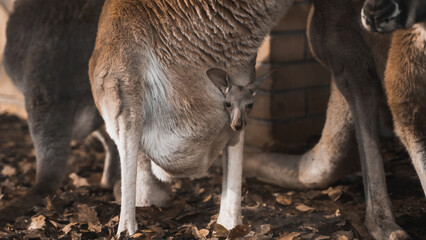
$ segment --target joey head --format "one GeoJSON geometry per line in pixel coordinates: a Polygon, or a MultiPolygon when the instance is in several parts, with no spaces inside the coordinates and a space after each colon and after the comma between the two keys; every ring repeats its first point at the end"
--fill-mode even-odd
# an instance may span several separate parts
{"type": "Polygon", "coordinates": [[[224,70],[213,68],[209,70],[208,69],[207,74],[216,87],[221,91],[224,97],[224,108],[229,114],[229,123],[231,128],[235,131],[239,131],[243,129],[246,124],[246,120],[247,116],[253,107],[254,96],[255,96],[257,90],[262,84],[269,74],[264,75],[250,82],[244,86],[240,86],[234,83],[228,74],[224,70]]]}

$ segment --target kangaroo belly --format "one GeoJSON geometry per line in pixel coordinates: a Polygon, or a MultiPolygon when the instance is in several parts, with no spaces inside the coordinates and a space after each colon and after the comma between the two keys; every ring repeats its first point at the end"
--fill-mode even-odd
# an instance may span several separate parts
{"type": "Polygon", "coordinates": [[[201,71],[198,75],[190,77],[165,69],[153,54],[149,54],[144,84],[143,115],[143,124],[141,144],[141,148],[144,152],[155,164],[173,177],[184,177],[193,176],[206,171],[225,146],[230,137],[230,133],[227,129],[228,116],[223,109],[223,97],[216,90],[214,84],[209,84],[206,73],[201,71]]]}
{"type": "Polygon", "coordinates": [[[160,175],[165,177],[159,177],[167,180],[167,174],[170,177],[187,177],[199,175],[207,171],[213,162],[225,147],[230,136],[226,131],[219,130],[215,138],[210,137],[213,135],[206,136],[194,134],[192,137],[186,136],[180,136],[172,131],[168,130],[163,130],[156,128],[152,128],[149,130],[144,131],[142,139],[142,148],[147,156],[157,165],[155,173],[161,173],[160,175]],[[166,172],[162,173],[158,169],[158,167],[166,172]]]}

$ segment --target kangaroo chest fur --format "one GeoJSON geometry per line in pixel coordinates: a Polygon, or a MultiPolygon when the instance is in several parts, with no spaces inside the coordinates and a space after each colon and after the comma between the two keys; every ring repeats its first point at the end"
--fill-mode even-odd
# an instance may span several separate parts
{"type": "MultiPolygon", "coordinates": [[[[386,73],[389,81],[392,81],[392,87],[400,88],[403,91],[407,91],[407,88],[420,89],[425,89],[426,85],[426,67],[424,64],[426,61],[426,22],[421,22],[408,29],[395,31],[393,36],[391,48],[388,61],[389,66],[386,73]],[[396,78],[392,76],[402,76],[404,76],[396,78]],[[410,81],[405,80],[410,78],[410,81]]],[[[415,99],[423,99],[424,93],[420,94],[415,94],[415,99]]]]}

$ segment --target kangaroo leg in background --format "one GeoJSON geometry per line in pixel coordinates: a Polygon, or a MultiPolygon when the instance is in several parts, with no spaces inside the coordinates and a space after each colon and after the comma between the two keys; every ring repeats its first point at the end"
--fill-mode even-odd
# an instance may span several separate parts
{"type": "Polygon", "coordinates": [[[380,144],[378,132],[378,112],[379,102],[378,100],[381,96],[381,88],[378,80],[371,77],[357,69],[350,69],[346,67],[345,71],[338,73],[335,78],[337,86],[341,87],[350,106],[352,113],[356,116],[355,121],[356,135],[359,148],[362,171],[363,175],[364,189],[366,201],[366,209],[365,224],[371,235],[376,239],[409,239],[408,235],[396,224],[392,210],[390,199],[388,195],[382,156],[380,150],[380,144]]]}
{"type": "Polygon", "coordinates": [[[100,184],[105,188],[112,188],[116,182],[120,180],[120,164],[118,152],[117,148],[114,142],[110,137],[106,131],[104,127],[103,127],[94,133],[99,140],[102,144],[106,153],[103,172],[100,184]]]}
{"type": "MultiPolygon", "coordinates": [[[[372,44],[368,42],[359,25],[356,21],[346,19],[359,19],[361,3],[348,0],[336,0],[334,1],[316,1],[313,5],[309,30],[310,45],[316,57],[329,69],[333,76],[333,80],[347,102],[355,124],[355,129],[361,163],[364,187],[366,206],[365,224],[370,234],[375,239],[409,239],[408,235],[396,224],[387,190],[383,161],[380,150],[380,143],[378,126],[380,98],[384,97],[379,75],[383,76],[384,66],[380,60],[386,56],[386,48],[370,49],[372,44]],[[335,14],[330,18],[330,14],[335,14]]],[[[386,47],[388,40],[385,35],[381,38],[377,36],[378,40],[383,40],[382,45],[386,47]]]]}
{"type": "Polygon", "coordinates": [[[290,155],[275,153],[250,153],[245,156],[244,161],[244,172],[245,176],[254,177],[266,182],[288,188],[319,188],[326,187],[334,182],[351,170],[357,165],[358,159],[353,119],[346,101],[333,82],[331,86],[331,96],[328,104],[326,122],[320,140],[315,147],[302,155],[290,155]]]}
{"type": "Polygon", "coordinates": [[[66,171],[68,153],[72,132],[72,108],[71,103],[67,103],[57,104],[60,100],[43,103],[36,103],[41,99],[30,99],[26,98],[26,105],[30,132],[34,143],[36,152],[36,181],[34,186],[23,196],[13,200],[1,208],[0,213],[0,219],[6,221],[12,221],[17,217],[23,214],[35,206],[42,205],[44,198],[50,194],[54,193],[61,183],[66,171]],[[52,114],[52,112],[57,112],[62,114],[52,114]]]}
{"type": "MultiPolygon", "coordinates": [[[[167,206],[168,201],[170,200],[171,192],[171,187],[169,181],[162,181],[157,178],[153,173],[152,168],[153,163],[146,157],[144,153],[139,153],[138,160],[137,180],[136,199],[136,206],[141,207],[149,206],[154,205],[158,207],[162,207],[167,206]]],[[[170,178],[166,180],[171,180],[170,178]]]]}
{"type": "Polygon", "coordinates": [[[244,137],[244,129],[238,136],[239,140],[235,146],[229,146],[227,147],[225,156],[223,158],[223,169],[222,192],[220,208],[219,214],[217,222],[223,226],[228,229],[233,229],[237,225],[242,223],[241,214],[241,202],[242,180],[243,159],[244,137]]]}

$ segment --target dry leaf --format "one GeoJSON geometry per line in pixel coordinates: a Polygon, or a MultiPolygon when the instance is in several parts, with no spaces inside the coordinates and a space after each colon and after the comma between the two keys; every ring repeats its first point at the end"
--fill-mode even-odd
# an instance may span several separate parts
{"type": "Polygon", "coordinates": [[[249,225],[237,225],[230,231],[229,232],[228,238],[232,239],[237,238],[243,237],[250,233],[251,229],[249,225]]]}
{"type": "Polygon", "coordinates": [[[263,224],[265,225],[261,225],[260,228],[260,232],[262,235],[266,235],[271,229],[271,225],[269,224],[263,224]]]}
{"type": "Polygon", "coordinates": [[[311,212],[315,210],[315,209],[304,204],[297,204],[295,208],[300,211],[303,212],[311,212]]]}
{"type": "Polygon", "coordinates": [[[81,237],[82,233],[79,233],[75,231],[72,231],[71,234],[71,239],[74,240],[81,240],[81,237]]]}
{"type": "Polygon", "coordinates": [[[116,216],[110,219],[106,225],[106,226],[110,227],[114,227],[119,221],[119,217],[117,214],[116,216]]]}
{"type": "Polygon", "coordinates": [[[338,240],[351,240],[346,236],[342,235],[336,238],[338,240]]]}
{"type": "Polygon", "coordinates": [[[199,229],[200,236],[207,237],[207,235],[211,232],[207,229],[201,229],[200,231],[199,229]]]}
{"type": "Polygon", "coordinates": [[[314,240],[321,240],[330,239],[330,237],[328,236],[321,235],[316,237],[315,236],[314,240]]]}
{"type": "Polygon", "coordinates": [[[102,226],[100,224],[96,224],[88,223],[88,230],[92,232],[101,232],[102,226]]]}
{"type": "Polygon", "coordinates": [[[293,233],[285,234],[283,235],[285,236],[280,237],[279,240],[296,240],[297,237],[301,235],[301,233],[297,232],[291,232],[293,233]]]}
{"type": "Polygon", "coordinates": [[[156,233],[163,233],[163,229],[160,227],[152,225],[148,226],[149,229],[156,233]]]}
{"type": "Polygon", "coordinates": [[[203,200],[202,202],[204,203],[207,202],[212,198],[212,194],[210,194],[204,199],[203,200]]]}
{"type": "Polygon", "coordinates": [[[291,205],[292,202],[290,198],[282,194],[281,194],[277,196],[276,199],[277,202],[282,205],[285,206],[291,205]]]}
{"type": "Polygon", "coordinates": [[[262,197],[256,194],[252,193],[248,196],[255,202],[257,203],[255,204],[259,204],[264,202],[263,201],[262,197]]]}
{"type": "Polygon", "coordinates": [[[45,199],[46,203],[46,208],[50,211],[54,211],[55,209],[53,205],[50,197],[46,197],[45,199]]]}
{"type": "Polygon", "coordinates": [[[82,224],[86,224],[98,225],[100,224],[98,216],[96,211],[90,208],[89,207],[87,204],[79,204],[78,207],[78,220],[77,218],[78,223],[82,224]]]}
{"type": "Polygon", "coordinates": [[[352,240],[354,237],[354,233],[351,231],[339,231],[333,234],[333,239],[342,240],[352,240]]]}
{"type": "Polygon", "coordinates": [[[197,230],[199,229],[195,226],[193,227],[192,228],[192,232],[193,236],[197,238],[198,239],[206,239],[207,235],[211,232],[209,230],[205,229],[197,230]]]}
{"type": "Polygon", "coordinates": [[[58,227],[58,223],[54,222],[56,221],[49,220],[49,221],[56,229],[58,227]]]}
{"type": "Polygon", "coordinates": [[[61,236],[64,236],[68,234],[71,230],[72,226],[77,225],[77,223],[75,222],[71,222],[73,223],[70,223],[65,226],[60,230],[63,232],[65,233],[61,236]]]}
{"type": "Polygon", "coordinates": [[[3,238],[10,237],[10,234],[6,232],[0,231],[0,237],[5,237],[3,238]]]}
{"type": "Polygon", "coordinates": [[[12,189],[15,189],[15,183],[8,178],[6,180],[1,183],[1,186],[14,190],[12,189]]]}
{"type": "Polygon", "coordinates": [[[143,234],[141,233],[136,233],[131,237],[135,239],[143,236],[143,234]]]}
{"type": "Polygon", "coordinates": [[[26,174],[33,168],[33,164],[29,162],[19,162],[18,164],[20,169],[22,173],[26,174]]]}
{"type": "Polygon", "coordinates": [[[28,230],[35,230],[42,229],[45,225],[45,221],[46,219],[44,215],[39,215],[35,217],[33,216],[31,219],[31,223],[28,228],[28,230]]]}
{"type": "Polygon", "coordinates": [[[336,201],[342,196],[343,192],[342,188],[343,187],[339,186],[335,188],[330,187],[326,190],[322,191],[323,194],[327,194],[330,198],[331,200],[336,201]]]}
{"type": "Polygon", "coordinates": [[[9,165],[5,165],[1,172],[2,175],[6,177],[10,177],[16,174],[16,169],[13,167],[9,165]]]}
{"type": "Polygon", "coordinates": [[[78,187],[89,186],[88,182],[86,178],[80,177],[75,173],[71,173],[69,176],[70,179],[72,179],[73,183],[74,186],[78,187]]]}
{"type": "Polygon", "coordinates": [[[339,209],[338,208],[335,212],[335,216],[337,217],[341,216],[341,213],[339,209]]]}
{"type": "Polygon", "coordinates": [[[221,225],[216,223],[213,228],[214,232],[213,230],[213,237],[222,237],[227,238],[229,234],[229,232],[226,228],[221,225]]]}

